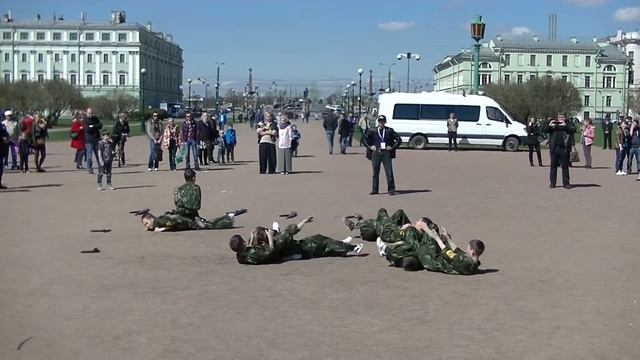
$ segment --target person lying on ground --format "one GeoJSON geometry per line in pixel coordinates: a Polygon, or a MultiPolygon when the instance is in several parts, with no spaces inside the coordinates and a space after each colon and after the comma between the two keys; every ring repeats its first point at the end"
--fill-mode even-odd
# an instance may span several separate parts
{"type": "Polygon", "coordinates": [[[385,242],[394,242],[402,240],[402,236],[400,233],[401,227],[406,224],[411,224],[411,222],[403,210],[399,208],[390,218],[386,209],[380,208],[375,219],[363,219],[362,215],[356,214],[344,218],[345,225],[351,230],[355,229],[359,229],[361,237],[366,241],[375,241],[380,236],[385,242]]]}
{"type": "Polygon", "coordinates": [[[183,215],[171,213],[166,213],[157,217],[149,212],[142,214],[141,222],[147,231],[166,232],[171,232],[195,230],[214,230],[229,229],[233,228],[235,217],[246,212],[246,209],[241,209],[225,214],[227,215],[212,219],[205,219],[200,217],[192,218],[183,215]]]}

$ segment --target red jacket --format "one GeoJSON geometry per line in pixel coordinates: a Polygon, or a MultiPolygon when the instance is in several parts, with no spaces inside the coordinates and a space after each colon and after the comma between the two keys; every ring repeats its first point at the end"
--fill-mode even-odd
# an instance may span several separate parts
{"type": "Polygon", "coordinates": [[[85,148],[84,133],[83,128],[82,121],[76,121],[72,123],[70,131],[71,134],[77,134],[77,135],[74,139],[72,136],[71,144],[70,146],[75,149],[81,150],[85,148]]]}

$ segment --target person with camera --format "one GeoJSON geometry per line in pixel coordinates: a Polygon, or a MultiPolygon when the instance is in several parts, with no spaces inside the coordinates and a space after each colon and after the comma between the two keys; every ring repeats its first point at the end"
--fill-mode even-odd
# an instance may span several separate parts
{"type": "Polygon", "coordinates": [[[533,159],[534,150],[537,156],[538,164],[541,168],[543,166],[542,162],[540,144],[539,138],[540,132],[539,126],[537,122],[534,117],[529,117],[526,127],[528,138],[527,137],[528,145],[528,150],[530,166],[532,167],[534,166],[533,159]]]}
{"type": "Polygon", "coordinates": [[[550,188],[555,188],[557,177],[557,169],[560,164],[562,171],[562,182],[565,189],[571,189],[570,181],[569,166],[570,154],[573,142],[572,139],[575,129],[572,123],[566,120],[565,114],[559,113],[556,118],[545,124],[545,132],[549,133],[550,170],[550,188]]]}
{"type": "Polygon", "coordinates": [[[379,184],[379,176],[381,162],[384,167],[387,180],[387,186],[389,195],[396,195],[395,182],[393,172],[392,161],[396,156],[396,150],[401,145],[402,141],[399,135],[391,128],[386,126],[386,116],[380,115],[377,120],[378,124],[376,128],[369,130],[365,136],[365,144],[367,148],[366,157],[371,160],[373,172],[372,185],[372,190],[370,195],[378,194],[379,184]]]}
{"type": "Polygon", "coordinates": [[[125,164],[125,144],[129,135],[130,131],[129,124],[126,118],[126,114],[121,112],[118,116],[118,120],[114,124],[111,136],[114,145],[119,148],[119,153],[120,159],[117,159],[123,167],[125,164]]]}

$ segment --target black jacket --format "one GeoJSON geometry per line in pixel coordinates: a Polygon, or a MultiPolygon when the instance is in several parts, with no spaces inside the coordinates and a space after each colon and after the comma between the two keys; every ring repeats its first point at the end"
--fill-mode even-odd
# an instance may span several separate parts
{"type": "Polygon", "coordinates": [[[552,153],[557,148],[561,148],[568,152],[571,151],[572,146],[574,142],[573,139],[573,135],[575,131],[575,127],[573,125],[570,120],[565,120],[565,125],[552,127],[549,125],[556,120],[552,120],[552,121],[545,123],[545,132],[549,133],[549,148],[552,153]],[[560,143],[558,143],[558,139],[562,139],[560,143]]]}
{"type": "Polygon", "coordinates": [[[347,117],[342,117],[340,121],[339,128],[339,135],[345,137],[345,136],[349,136],[352,129],[352,124],[347,117]]]}
{"type": "Polygon", "coordinates": [[[200,141],[214,141],[217,137],[217,131],[211,124],[211,123],[206,124],[202,121],[198,121],[200,122],[197,122],[199,138],[200,141]]]}
{"type": "Polygon", "coordinates": [[[119,120],[116,120],[116,121],[113,127],[112,133],[112,137],[119,140],[122,136],[123,134],[127,134],[127,136],[130,132],[129,122],[125,120],[122,124],[119,120]]]}
{"type": "Polygon", "coordinates": [[[613,129],[613,124],[610,120],[608,124],[604,121],[602,123],[602,127],[603,133],[605,133],[607,132],[611,134],[613,129]]]}
{"type": "Polygon", "coordinates": [[[84,135],[85,142],[96,144],[100,141],[100,131],[103,126],[98,117],[92,116],[94,117],[86,117],[83,122],[84,132],[85,130],[85,137],[84,135]]]}
{"type": "Polygon", "coordinates": [[[336,116],[331,112],[323,112],[323,126],[325,130],[335,130],[338,126],[338,120],[336,116]]]}
{"type": "MultiPolygon", "coordinates": [[[[390,153],[392,158],[396,158],[396,150],[403,143],[400,137],[392,128],[384,126],[384,136],[382,140],[385,142],[386,147],[390,153]]],[[[372,153],[370,147],[376,145],[376,139],[379,135],[378,131],[379,127],[375,127],[368,130],[364,138],[364,144],[367,149],[366,157],[370,160],[372,153]]]]}

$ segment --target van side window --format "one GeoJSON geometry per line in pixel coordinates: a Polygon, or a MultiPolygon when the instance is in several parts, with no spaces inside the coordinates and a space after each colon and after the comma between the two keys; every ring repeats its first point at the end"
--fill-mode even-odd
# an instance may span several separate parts
{"type": "Polygon", "coordinates": [[[421,105],[421,111],[420,118],[428,120],[446,120],[449,116],[448,105],[421,105]]]}
{"type": "Polygon", "coordinates": [[[414,120],[419,119],[419,105],[415,104],[395,104],[393,114],[393,119],[414,120]]]}
{"type": "Polygon", "coordinates": [[[480,106],[457,105],[453,105],[451,112],[455,113],[459,121],[476,122],[480,121],[479,120],[480,106]]]}
{"type": "Polygon", "coordinates": [[[488,106],[486,109],[487,117],[490,121],[491,120],[502,122],[508,121],[506,117],[502,112],[500,109],[493,107],[488,106]]]}

